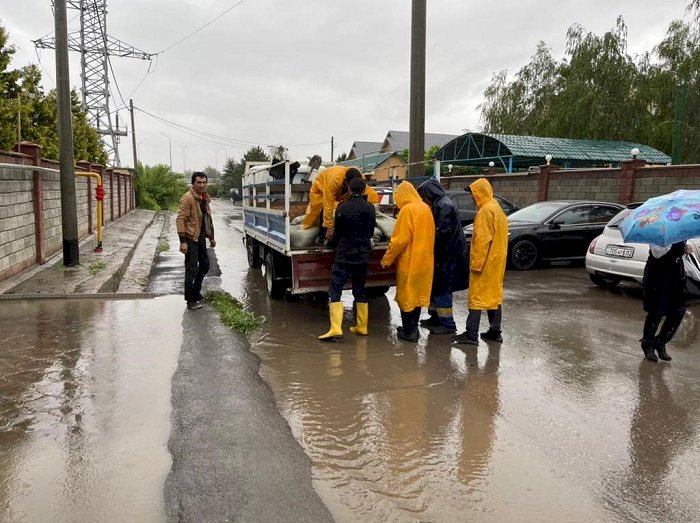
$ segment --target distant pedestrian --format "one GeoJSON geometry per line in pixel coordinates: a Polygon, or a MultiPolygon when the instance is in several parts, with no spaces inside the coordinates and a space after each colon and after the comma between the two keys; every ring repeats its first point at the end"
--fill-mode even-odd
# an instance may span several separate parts
{"type": "Polygon", "coordinates": [[[184,294],[188,309],[192,310],[201,308],[203,298],[201,294],[201,288],[204,277],[209,270],[210,265],[206,245],[206,238],[209,238],[210,245],[213,249],[216,245],[210,205],[210,196],[206,191],[208,183],[207,176],[201,172],[193,172],[191,180],[192,187],[181,197],[176,222],[177,231],[180,241],[180,250],[185,256],[185,271],[184,294]]]}
{"type": "Polygon", "coordinates": [[[651,246],[649,255],[645,267],[643,279],[643,309],[647,314],[644,325],[641,346],[646,358],[651,361],[656,362],[659,358],[665,361],[672,360],[666,350],[666,345],[674,336],[685,314],[687,307],[685,291],[685,272],[682,255],[691,252],[690,247],[684,242],[679,242],[667,247],[651,246]],[[657,335],[657,331],[664,316],[665,318],[657,335]]]}
{"type": "Polygon", "coordinates": [[[420,185],[417,190],[423,199],[431,208],[435,225],[434,266],[429,313],[430,317],[420,321],[421,326],[427,327],[434,335],[452,334],[456,332],[456,326],[453,316],[453,292],[466,289],[469,285],[469,263],[467,253],[467,244],[462,228],[457,207],[453,200],[446,195],[438,180],[431,178],[420,185]]]}
{"type": "Polygon", "coordinates": [[[340,300],[345,283],[351,277],[356,314],[356,325],[349,330],[354,334],[367,335],[368,313],[368,306],[365,290],[365,284],[372,248],[371,242],[376,222],[376,214],[374,206],[367,202],[364,196],[366,185],[362,177],[355,177],[349,183],[350,197],[336,208],[334,221],[335,235],[332,243],[336,246],[336,253],[332,270],[329,292],[329,306],[330,330],[318,338],[322,341],[334,341],[342,337],[343,304],[340,300]]]}
{"type": "Polygon", "coordinates": [[[396,300],[401,311],[402,325],[396,329],[399,339],[414,342],[418,341],[418,323],[422,307],[429,307],[433,273],[433,254],[435,235],[435,225],[430,207],[422,201],[415,187],[409,181],[403,181],[397,188],[394,194],[395,201],[400,210],[388,248],[381,262],[383,269],[396,263],[396,300]]]}
{"type": "Polygon", "coordinates": [[[479,329],[482,311],[486,309],[489,322],[489,330],[481,334],[482,339],[498,342],[503,342],[501,331],[503,289],[508,247],[508,220],[498,202],[494,199],[492,185],[484,178],[480,178],[467,187],[477,206],[470,249],[470,266],[468,308],[468,314],[465,332],[455,337],[455,342],[473,345],[478,345],[479,329]]]}

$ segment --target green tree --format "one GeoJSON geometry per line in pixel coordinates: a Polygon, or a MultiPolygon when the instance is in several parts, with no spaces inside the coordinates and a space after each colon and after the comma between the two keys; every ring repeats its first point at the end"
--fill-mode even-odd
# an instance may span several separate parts
{"type": "Polygon", "coordinates": [[[154,210],[166,209],[175,210],[180,198],[187,190],[187,185],[182,180],[179,174],[173,173],[167,165],[161,164],[153,166],[145,166],[139,162],[137,170],[136,189],[137,206],[154,210]]]}
{"type": "Polygon", "coordinates": [[[336,158],[336,162],[340,162],[345,161],[348,159],[348,154],[346,153],[342,153],[336,158]]]}
{"type": "MultiPolygon", "coordinates": [[[[58,148],[56,91],[52,91],[46,94],[41,87],[41,73],[38,67],[33,64],[14,70],[9,68],[15,51],[14,46],[10,45],[7,31],[0,25],[0,149],[12,149],[17,141],[18,133],[18,114],[21,122],[21,137],[23,141],[31,141],[42,146],[42,156],[51,159],[58,159],[58,148]]],[[[73,115],[73,131],[74,153],[76,160],[87,160],[95,163],[106,164],[107,156],[97,131],[89,124],[87,115],[76,92],[71,91],[71,100],[73,115]]]]}
{"type": "Polygon", "coordinates": [[[509,82],[506,70],[495,74],[484,92],[484,101],[480,106],[482,126],[486,132],[497,133],[611,140],[629,140],[643,142],[668,153],[682,150],[678,157],[685,162],[700,162],[700,14],[700,0],[692,0],[687,8],[689,20],[676,20],[670,24],[666,38],[652,50],[634,59],[627,52],[627,29],[622,18],[618,18],[615,27],[600,37],[577,25],[570,27],[567,33],[566,56],[560,61],[554,60],[545,44],[540,42],[529,64],[520,69],[509,82]]]}

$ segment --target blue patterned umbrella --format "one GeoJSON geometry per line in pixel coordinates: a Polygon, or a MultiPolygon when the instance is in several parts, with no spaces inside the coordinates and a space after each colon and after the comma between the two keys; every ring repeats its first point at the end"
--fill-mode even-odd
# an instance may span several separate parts
{"type": "Polygon", "coordinates": [[[619,226],[625,242],[654,244],[660,246],[667,246],[677,242],[700,236],[700,190],[677,190],[675,192],[657,197],[651,198],[638,208],[632,210],[619,226]]]}

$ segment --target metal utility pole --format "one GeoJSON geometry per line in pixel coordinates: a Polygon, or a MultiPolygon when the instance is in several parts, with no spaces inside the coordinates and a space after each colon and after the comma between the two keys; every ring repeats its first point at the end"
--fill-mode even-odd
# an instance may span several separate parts
{"type": "Polygon", "coordinates": [[[55,16],[57,107],[57,112],[59,143],[59,152],[62,225],[63,247],[63,262],[65,266],[71,267],[79,264],[79,243],[73,145],[68,52],[67,14],[66,0],[55,0],[55,16]]]}
{"type": "Polygon", "coordinates": [[[134,163],[134,172],[137,172],[138,164],[135,127],[134,112],[133,100],[130,98],[130,112],[132,135],[132,143],[134,163]]]}
{"type": "Polygon", "coordinates": [[[160,134],[167,138],[169,142],[169,164],[170,170],[172,173],[172,141],[170,136],[165,133],[161,132],[160,133],[160,134]]]}
{"type": "Polygon", "coordinates": [[[425,73],[426,51],[426,0],[412,0],[411,52],[410,85],[410,111],[409,134],[409,177],[424,176],[425,122],[425,73]]]}
{"type": "MultiPolygon", "coordinates": [[[[112,116],[114,112],[110,108],[110,89],[109,72],[110,66],[109,57],[113,56],[138,58],[149,61],[154,55],[145,52],[128,45],[112,37],[107,34],[107,0],[68,0],[61,3],[80,12],[80,31],[68,34],[68,49],[81,53],[82,102],[88,114],[89,122],[102,135],[111,166],[121,166],[118,147],[120,137],[127,135],[126,130],[119,129],[118,112],[115,123],[112,116]]],[[[54,49],[56,44],[55,37],[34,40],[35,47],[41,49],[54,49]]]]}
{"type": "Polygon", "coordinates": [[[331,140],[331,159],[330,157],[331,162],[334,162],[334,138],[332,135],[331,140]]]}
{"type": "Polygon", "coordinates": [[[672,151],[671,156],[672,160],[672,164],[676,165],[681,164],[683,159],[684,141],[683,132],[687,115],[687,85],[683,79],[677,79],[676,82],[674,97],[674,118],[672,128],[672,151]]]}

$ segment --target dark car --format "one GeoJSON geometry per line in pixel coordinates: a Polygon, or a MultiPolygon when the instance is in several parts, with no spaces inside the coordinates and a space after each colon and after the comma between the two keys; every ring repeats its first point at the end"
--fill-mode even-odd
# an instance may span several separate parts
{"type": "MultiPolygon", "coordinates": [[[[533,268],[541,261],[565,261],[584,260],[589,245],[594,238],[601,234],[607,222],[625,207],[621,205],[607,202],[572,200],[558,200],[539,202],[519,210],[508,216],[509,226],[508,266],[518,270],[525,270],[533,268]]],[[[467,240],[471,240],[473,226],[467,226],[464,230],[467,240]]]]}
{"type": "MultiPolygon", "coordinates": [[[[476,207],[472,197],[469,193],[463,190],[449,190],[445,192],[455,203],[458,209],[462,226],[468,225],[473,223],[476,212],[476,207]]],[[[515,204],[498,195],[494,195],[494,198],[498,201],[506,216],[511,214],[519,209],[515,204]]]]}

